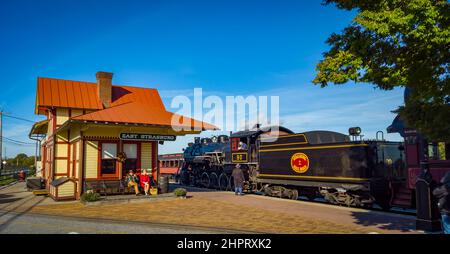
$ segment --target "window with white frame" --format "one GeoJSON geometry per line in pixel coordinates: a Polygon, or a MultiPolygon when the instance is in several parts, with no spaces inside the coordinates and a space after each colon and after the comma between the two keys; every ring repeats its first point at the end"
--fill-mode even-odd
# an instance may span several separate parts
{"type": "Polygon", "coordinates": [[[123,174],[125,174],[129,172],[129,170],[133,170],[135,173],[138,168],[138,144],[123,144],[123,151],[126,155],[127,159],[125,161],[123,165],[123,174]]]}
{"type": "Polygon", "coordinates": [[[103,143],[102,146],[101,163],[101,167],[100,172],[102,176],[115,175],[116,175],[116,166],[117,148],[117,144],[115,143],[103,143]]]}

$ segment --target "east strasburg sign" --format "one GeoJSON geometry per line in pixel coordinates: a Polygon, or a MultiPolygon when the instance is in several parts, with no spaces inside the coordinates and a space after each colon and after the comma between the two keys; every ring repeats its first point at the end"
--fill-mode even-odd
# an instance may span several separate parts
{"type": "Polygon", "coordinates": [[[149,134],[130,133],[121,133],[120,135],[120,139],[123,140],[143,141],[174,141],[176,140],[176,136],[172,135],[149,134]]]}

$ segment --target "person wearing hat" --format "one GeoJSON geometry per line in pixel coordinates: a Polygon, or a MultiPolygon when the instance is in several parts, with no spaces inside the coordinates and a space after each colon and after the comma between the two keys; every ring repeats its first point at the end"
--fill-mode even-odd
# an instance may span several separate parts
{"type": "Polygon", "coordinates": [[[150,186],[150,179],[151,169],[145,170],[147,169],[142,169],[142,172],[140,178],[140,184],[142,189],[144,189],[144,191],[145,195],[149,195],[148,194],[150,186]]]}
{"type": "Polygon", "coordinates": [[[238,150],[247,150],[247,144],[241,141],[240,141],[238,146],[238,150]]]}
{"type": "Polygon", "coordinates": [[[236,165],[232,172],[232,176],[234,180],[235,191],[235,195],[243,195],[243,186],[245,179],[243,172],[241,168],[240,164],[236,164],[236,165]]]}
{"type": "Polygon", "coordinates": [[[438,208],[440,209],[441,215],[441,221],[444,234],[450,234],[450,172],[447,172],[441,180],[441,182],[440,186],[433,190],[433,194],[438,200],[438,208]]]}
{"type": "Polygon", "coordinates": [[[129,170],[129,172],[126,177],[125,179],[128,187],[134,187],[135,192],[136,196],[139,195],[140,195],[138,186],[138,181],[139,181],[137,176],[135,175],[133,170],[129,170]]]}

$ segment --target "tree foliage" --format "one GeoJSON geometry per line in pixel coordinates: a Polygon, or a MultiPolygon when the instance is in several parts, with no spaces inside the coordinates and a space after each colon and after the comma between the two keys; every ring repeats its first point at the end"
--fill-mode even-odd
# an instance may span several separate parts
{"type": "Polygon", "coordinates": [[[327,42],[331,47],[328,52],[324,53],[324,59],[316,66],[317,74],[313,82],[324,87],[330,83],[343,84],[349,81],[373,83],[377,87],[384,90],[390,90],[398,86],[411,88],[411,92],[405,104],[396,110],[409,126],[416,129],[429,138],[436,141],[450,141],[450,86],[449,82],[450,36],[450,9],[449,2],[445,0],[325,0],[323,4],[335,4],[338,8],[348,10],[356,10],[357,13],[352,22],[340,34],[334,33],[328,38],[327,42]]]}
{"type": "Polygon", "coordinates": [[[22,153],[18,154],[17,154],[15,158],[13,158],[7,159],[7,163],[6,166],[11,167],[25,167],[27,168],[34,167],[35,159],[35,157],[33,156],[27,156],[26,154],[22,153]]]}

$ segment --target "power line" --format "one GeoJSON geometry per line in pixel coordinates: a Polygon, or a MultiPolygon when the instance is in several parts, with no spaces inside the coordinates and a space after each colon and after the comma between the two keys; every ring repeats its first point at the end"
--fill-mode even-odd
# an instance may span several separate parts
{"type": "Polygon", "coordinates": [[[3,113],[3,116],[15,119],[24,121],[32,123],[35,123],[35,121],[34,121],[20,117],[18,117],[10,115],[3,113]]]}
{"type": "Polygon", "coordinates": [[[36,143],[26,142],[22,141],[13,139],[6,137],[3,136],[1,137],[9,141],[23,144],[29,145],[33,145],[36,143]]]}
{"type": "Polygon", "coordinates": [[[16,143],[8,140],[4,140],[3,142],[8,144],[11,145],[21,146],[28,147],[32,147],[36,145],[32,144],[28,144],[16,143]]]}

